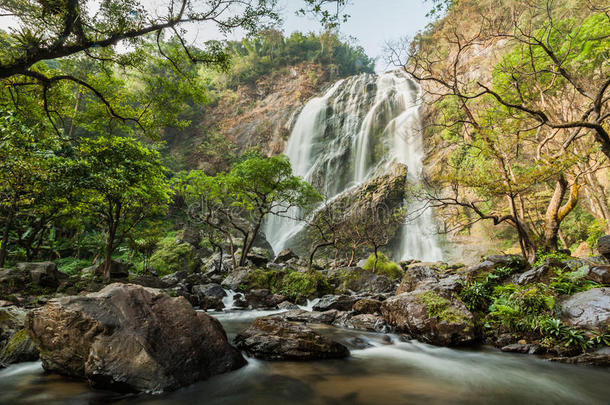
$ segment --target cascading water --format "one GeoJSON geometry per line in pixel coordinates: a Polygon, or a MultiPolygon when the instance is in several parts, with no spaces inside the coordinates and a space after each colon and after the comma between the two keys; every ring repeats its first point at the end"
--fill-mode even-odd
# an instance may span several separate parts
{"type": "MultiPolygon", "coordinates": [[[[364,74],[338,81],[320,97],[313,98],[304,107],[296,121],[284,152],[291,162],[295,174],[303,177],[329,198],[335,197],[354,186],[362,183],[389,166],[393,161],[407,165],[409,182],[418,184],[424,155],[419,113],[419,86],[399,72],[390,72],[380,75],[364,74]]],[[[398,236],[399,242],[394,256],[398,259],[414,258],[426,261],[441,260],[442,254],[435,236],[433,219],[431,210],[420,210],[418,204],[410,204],[408,211],[422,211],[403,225],[398,236]]],[[[266,224],[265,234],[276,253],[280,251],[294,235],[302,229],[303,224],[286,218],[272,217],[266,224]]]]}

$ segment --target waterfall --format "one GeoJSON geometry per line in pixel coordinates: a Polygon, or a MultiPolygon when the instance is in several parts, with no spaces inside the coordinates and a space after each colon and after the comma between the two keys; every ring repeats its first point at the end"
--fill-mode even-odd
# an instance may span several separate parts
{"type": "MultiPolygon", "coordinates": [[[[424,155],[419,112],[420,87],[399,72],[390,72],[381,75],[363,74],[338,81],[321,96],[311,99],[303,108],[295,123],[284,153],[290,158],[294,174],[304,178],[329,198],[335,197],[350,188],[368,180],[393,162],[407,164],[409,181],[415,184],[419,183],[424,155]]],[[[420,214],[403,225],[398,234],[399,243],[394,254],[395,259],[406,259],[413,258],[426,261],[440,260],[442,256],[434,231],[433,213],[429,210],[421,210],[420,214]]],[[[287,241],[302,229],[303,223],[285,218],[273,217],[266,223],[265,234],[276,253],[286,246],[287,241]]],[[[409,211],[421,209],[416,202],[407,207],[409,211]]]]}

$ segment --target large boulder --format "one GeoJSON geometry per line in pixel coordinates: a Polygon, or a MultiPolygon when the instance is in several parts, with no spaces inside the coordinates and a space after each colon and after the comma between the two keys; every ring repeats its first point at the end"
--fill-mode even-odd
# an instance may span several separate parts
{"type": "Polygon", "coordinates": [[[564,271],[569,270],[569,266],[558,259],[552,258],[547,258],[543,263],[525,272],[513,276],[511,280],[514,284],[521,285],[525,285],[538,282],[549,283],[551,279],[556,276],[558,270],[564,271]]]}
{"type": "Polygon", "coordinates": [[[336,310],[330,310],[322,312],[316,311],[310,311],[299,309],[294,309],[277,315],[289,321],[293,321],[297,322],[319,324],[333,324],[340,313],[336,310]]]}
{"type": "Polygon", "coordinates": [[[365,298],[358,301],[353,304],[352,309],[355,313],[360,314],[375,314],[380,313],[381,306],[382,302],[378,300],[374,299],[365,298]]]}
{"type": "Polygon", "coordinates": [[[414,338],[433,344],[445,346],[452,346],[470,343],[475,339],[475,332],[473,316],[459,299],[452,296],[448,298],[442,297],[433,291],[425,292],[418,290],[388,298],[381,306],[381,311],[388,324],[394,327],[396,331],[410,334],[414,338]]]}
{"type": "Polygon", "coordinates": [[[608,330],[610,323],[610,288],[604,287],[602,288],[595,288],[575,294],[559,303],[562,309],[562,315],[563,319],[568,325],[581,328],[589,329],[608,330]]]}
{"type": "Polygon", "coordinates": [[[120,391],[134,391],[157,392],[173,390],[200,380],[241,367],[246,363],[238,351],[229,344],[224,330],[217,320],[201,312],[196,312],[185,298],[172,298],[160,291],[129,284],[114,283],[109,285],[99,292],[81,296],[53,299],[43,307],[29,313],[26,320],[26,329],[40,351],[43,366],[46,370],[69,376],[87,379],[93,386],[120,391]]]}
{"type": "Polygon", "coordinates": [[[610,235],[606,235],[601,237],[598,239],[597,249],[600,255],[604,256],[609,262],[610,260],[610,235]]]}
{"type": "Polygon", "coordinates": [[[24,327],[25,319],[27,315],[27,311],[21,308],[14,306],[8,306],[4,307],[0,307],[0,348],[19,330],[24,327]]]}
{"type": "Polygon", "coordinates": [[[349,356],[349,350],[341,344],[321,335],[307,326],[290,322],[278,316],[256,318],[249,328],[239,333],[234,340],[236,346],[251,356],[266,360],[296,360],[300,361],[307,360],[342,358],[349,356]]]}
{"type": "Polygon", "coordinates": [[[11,287],[19,287],[24,285],[29,280],[24,273],[16,269],[8,268],[0,268],[0,284],[4,284],[11,287]]]}
{"type": "Polygon", "coordinates": [[[44,287],[57,288],[62,280],[68,279],[68,276],[58,271],[55,263],[47,261],[47,262],[31,262],[18,263],[15,268],[25,274],[28,274],[33,284],[39,286],[44,287]]]}
{"type": "Polygon", "coordinates": [[[406,292],[410,292],[416,290],[419,284],[427,280],[438,282],[437,270],[433,267],[421,264],[416,264],[407,266],[405,273],[397,290],[396,291],[396,295],[406,292]]]}

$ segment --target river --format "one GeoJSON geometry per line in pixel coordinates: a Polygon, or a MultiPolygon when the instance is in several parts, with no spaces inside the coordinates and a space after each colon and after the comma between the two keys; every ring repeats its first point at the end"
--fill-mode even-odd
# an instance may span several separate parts
{"type": "MultiPolygon", "coordinates": [[[[307,362],[268,362],[248,358],[248,365],[242,369],[201,382],[171,393],[156,396],[142,395],[122,395],[90,389],[84,382],[71,380],[50,374],[45,374],[39,362],[18,364],[0,371],[0,404],[12,405],[25,404],[100,404],[104,403],[169,405],[204,404],[255,404],[259,405],[320,404],[556,404],[610,404],[610,370],[552,363],[532,356],[503,353],[491,348],[455,349],[436,347],[414,341],[403,341],[397,336],[363,332],[320,325],[319,331],[347,345],[352,352],[348,359],[307,362]]],[[[222,313],[211,313],[222,322],[230,339],[256,317],[273,313],[269,311],[230,311],[222,313]]]]}

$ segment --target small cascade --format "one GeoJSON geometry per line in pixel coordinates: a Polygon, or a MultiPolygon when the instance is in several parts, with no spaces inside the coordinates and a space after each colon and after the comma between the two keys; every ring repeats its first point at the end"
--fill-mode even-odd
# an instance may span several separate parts
{"type": "Polygon", "coordinates": [[[240,294],[232,290],[224,289],[226,296],[222,298],[222,302],[224,306],[224,310],[230,310],[235,309],[235,295],[240,294]]]}
{"type": "MultiPolygon", "coordinates": [[[[314,98],[305,105],[295,123],[284,153],[290,158],[295,174],[304,178],[331,200],[347,190],[364,182],[381,173],[395,161],[407,165],[409,182],[419,184],[423,163],[424,153],[419,112],[420,92],[419,86],[399,71],[379,75],[363,74],[341,80],[333,84],[322,96],[314,98]]],[[[418,214],[404,225],[397,236],[398,242],[394,256],[396,260],[412,258],[427,261],[441,260],[443,256],[435,234],[433,213],[414,203],[406,208],[418,214]]],[[[292,237],[302,229],[304,223],[285,218],[273,217],[266,224],[265,233],[274,250],[278,252],[285,247],[292,237]]],[[[296,218],[298,211],[293,210],[291,215],[296,218]]]]}
{"type": "Polygon", "coordinates": [[[299,305],[299,308],[303,310],[305,310],[311,312],[313,311],[313,307],[320,301],[320,298],[316,298],[312,300],[308,299],[305,305],[299,305]]]}

